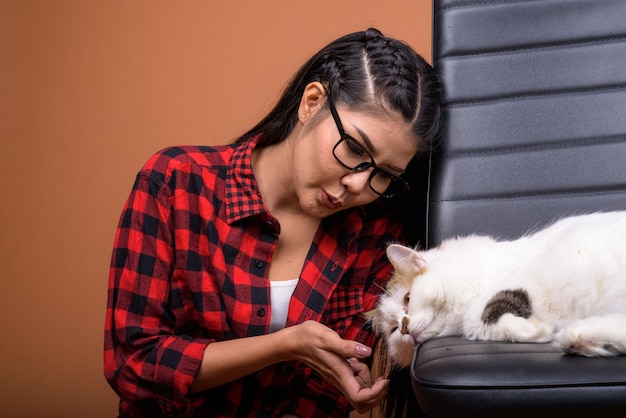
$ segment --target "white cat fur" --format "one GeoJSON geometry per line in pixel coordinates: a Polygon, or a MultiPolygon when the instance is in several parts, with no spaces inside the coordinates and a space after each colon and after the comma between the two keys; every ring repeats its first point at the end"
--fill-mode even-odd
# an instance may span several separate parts
{"type": "Polygon", "coordinates": [[[511,241],[497,241],[487,236],[468,236],[444,241],[439,247],[422,252],[400,245],[390,245],[386,251],[395,271],[375,310],[369,313],[374,329],[384,337],[390,356],[401,367],[410,365],[415,345],[435,336],[462,335],[469,339],[523,342],[553,342],[566,352],[589,356],[609,356],[626,354],[626,212],[610,212],[575,216],[563,219],[540,231],[511,241]],[[486,305],[497,292],[509,289],[523,289],[528,293],[533,313],[527,319],[507,312],[493,324],[486,324],[481,318],[486,305]],[[410,296],[407,306],[403,301],[408,292],[410,296]],[[402,332],[403,317],[406,325],[402,332]]]}

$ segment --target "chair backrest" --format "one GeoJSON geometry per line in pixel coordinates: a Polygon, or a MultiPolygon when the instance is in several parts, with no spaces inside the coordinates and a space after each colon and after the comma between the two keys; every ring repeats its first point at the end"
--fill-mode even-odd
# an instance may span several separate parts
{"type": "Polygon", "coordinates": [[[512,238],[568,215],[601,211],[626,209],[626,0],[434,0],[433,62],[444,83],[444,137],[433,155],[429,193],[427,246],[431,248],[447,237],[472,233],[490,234],[502,238],[512,238]]]}

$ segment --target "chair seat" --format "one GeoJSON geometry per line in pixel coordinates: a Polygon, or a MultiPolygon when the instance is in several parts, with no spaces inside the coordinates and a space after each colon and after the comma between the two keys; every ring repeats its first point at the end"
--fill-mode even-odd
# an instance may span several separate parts
{"type": "Polygon", "coordinates": [[[626,416],[626,357],[604,358],[593,358],[565,355],[557,348],[549,344],[516,343],[471,341],[458,337],[446,337],[429,340],[417,348],[411,370],[413,388],[423,411],[429,417],[447,416],[452,417],[469,415],[484,417],[493,416],[502,417],[521,416],[534,418],[542,416],[597,417],[626,416]]]}

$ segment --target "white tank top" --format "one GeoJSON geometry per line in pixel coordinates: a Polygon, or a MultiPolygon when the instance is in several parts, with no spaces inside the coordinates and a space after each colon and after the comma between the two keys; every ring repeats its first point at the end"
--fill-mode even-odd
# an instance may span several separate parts
{"type": "Polygon", "coordinates": [[[285,327],[290,300],[300,278],[295,279],[282,281],[270,281],[271,310],[271,314],[269,332],[274,332],[285,327]]]}

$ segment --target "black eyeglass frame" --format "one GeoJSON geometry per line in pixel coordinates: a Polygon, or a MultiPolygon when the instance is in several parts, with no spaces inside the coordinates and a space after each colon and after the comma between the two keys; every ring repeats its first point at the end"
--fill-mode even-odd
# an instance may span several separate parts
{"type": "Polygon", "coordinates": [[[333,155],[338,162],[344,167],[352,171],[357,172],[363,171],[372,167],[373,170],[368,179],[368,185],[371,190],[378,195],[384,198],[391,198],[410,189],[409,183],[401,177],[377,165],[372,155],[353,137],[345,132],[334,103],[328,91],[326,91],[330,112],[332,116],[340,135],[340,138],[333,148],[333,155]],[[335,151],[342,141],[349,141],[365,153],[370,158],[370,162],[363,162],[354,167],[348,166],[342,161],[337,156],[335,151]],[[392,193],[380,193],[371,185],[371,181],[380,171],[391,178],[390,187],[395,181],[400,189],[392,193]]]}

